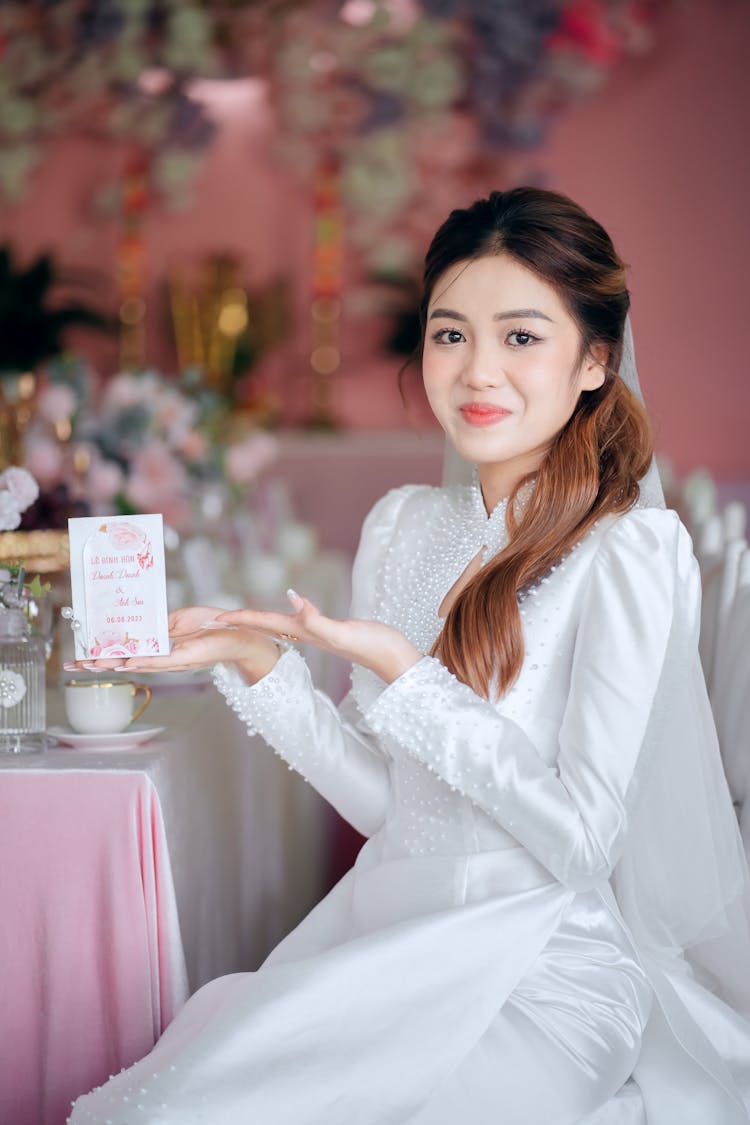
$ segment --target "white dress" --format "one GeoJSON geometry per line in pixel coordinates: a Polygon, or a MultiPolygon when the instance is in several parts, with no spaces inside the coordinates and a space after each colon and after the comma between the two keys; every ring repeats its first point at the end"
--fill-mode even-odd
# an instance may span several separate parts
{"type": "MultiPolygon", "coordinates": [[[[236,711],[368,838],[352,869],[257,971],[217,979],[194,994],[147,1058],[74,1103],[72,1125],[403,1125],[708,1125],[739,1125],[750,1121],[750,1024],[698,980],[680,950],[657,956],[639,944],[612,889],[642,788],[643,750],[667,666],[696,650],[700,589],[689,537],[673,512],[646,509],[603,519],[521,602],[526,654],[518,681],[496,704],[482,699],[427,656],[389,686],[364,669],[354,668],[351,692],[340,709],[313,688],[302,656],[290,649],[260,683],[248,688],[230,668],[216,669],[216,682],[236,711]]],[[[486,560],[505,542],[505,504],[487,517],[476,485],[438,489],[411,485],[387,494],[367,518],[354,570],[353,615],[389,622],[426,653],[439,633],[441,600],[484,544],[486,560]]]]}

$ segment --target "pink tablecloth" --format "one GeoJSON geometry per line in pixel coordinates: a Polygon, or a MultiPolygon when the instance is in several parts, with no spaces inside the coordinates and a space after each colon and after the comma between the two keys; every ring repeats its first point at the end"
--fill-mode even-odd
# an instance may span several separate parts
{"type": "Polygon", "coordinates": [[[187,996],[187,981],[172,879],[160,806],[152,781],[145,772],[7,771],[0,773],[0,1025],[0,1120],[7,1125],[62,1125],[71,1100],[146,1053],[187,996]]]}
{"type": "MultiPolygon", "coordinates": [[[[320,897],[327,820],[321,799],[257,739],[253,739],[211,688],[182,698],[157,698],[147,712],[153,723],[167,725],[165,736],[141,748],[122,752],[54,749],[43,755],[24,758],[0,757],[0,1125],[64,1125],[71,1100],[146,1053],[191,991],[216,975],[255,968],[270,949],[320,897]]],[[[52,721],[59,720],[60,701],[52,699],[52,721]]]]}

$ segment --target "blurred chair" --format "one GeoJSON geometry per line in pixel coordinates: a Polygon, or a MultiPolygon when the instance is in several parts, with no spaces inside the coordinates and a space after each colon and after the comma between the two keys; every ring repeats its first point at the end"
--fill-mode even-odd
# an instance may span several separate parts
{"type": "Polygon", "coordinates": [[[696,470],[681,483],[672,477],[668,503],[676,508],[691,534],[701,574],[702,596],[699,650],[730,790],[737,812],[746,853],[750,861],[750,552],[747,541],[747,510],[743,501],[733,500],[720,507],[716,483],[706,470],[696,470]]]}
{"type": "Polygon", "coordinates": [[[750,551],[744,539],[733,539],[727,544],[718,587],[716,632],[712,683],[710,687],[710,695],[726,774],[733,800],[737,809],[746,853],[750,859],[750,551]]]}
{"type": "Polygon", "coordinates": [[[710,473],[704,469],[698,469],[688,475],[676,491],[675,504],[694,539],[699,535],[701,527],[707,520],[718,512],[718,491],[716,483],[710,473]]]}
{"type": "Polygon", "coordinates": [[[704,675],[709,690],[712,682],[721,586],[725,543],[722,521],[719,514],[715,513],[707,519],[694,539],[694,549],[700,567],[702,591],[699,649],[704,675]]]}

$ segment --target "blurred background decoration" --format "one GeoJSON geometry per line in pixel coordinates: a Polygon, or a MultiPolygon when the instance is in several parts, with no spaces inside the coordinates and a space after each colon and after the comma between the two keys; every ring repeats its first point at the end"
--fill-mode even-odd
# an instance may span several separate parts
{"type": "Polygon", "coordinates": [[[53,0],[43,3],[10,0],[0,10],[0,87],[0,192],[9,200],[20,200],[50,138],[73,131],[119,139],[124,162],[117,179],[97,183],[90,202],[99,210],[127,209],[135,173],[144,196],[178,208],[189,205],[189,186],[217,129],[200,96],[201,83],[256,78],[266,81],[279,124],[278,151],[307,180],[322,163],[339,162],[343,195],[354,220],[352,234],[374,268],[411,264],[416,248],[409,244],[431,230],[444,209],[442,199],[432,203],[434,176],[451,179],[481,165],[499,151],[538,146],[557,112],[598,90],[623,60],[643,57],[654,45],[654,23],[669,0],[372,0],[206,0],[53,0]],[[418,205],[418,223],[403,226],[402,215],[418,205]]]}
{"type": "Polygon", "coordinates": [[[739,375],[743,357],[744,199],[750,187],[750,157],[738,143],[750,98],[745,60],[750,30],[746,0],[8,0],[0,11],[0,463],[29,461],[42,489],[21,530],[63,528],[66,517],[101,506],[124,512],[147,502],[164,508],[179,535],[189,535],[248,498],[228,471],[227,451],[280,432],[273,462],[245,485],[257,501],[271,478],[284,479],[294,509],[313,511],[329,542],[353,552],[359,521],[376,493],[413,474],[439,480],[440,439],[418,381],[405,383],[406,411],[398,394],[397,373],[417,342],[420,263],[429,238],[446,213],[495,188],[530,182],[568,192],[601,219],[632,268],[633,314],[645,392],[655,420],[659,450],[684,474],[702,463],[744,488],[750,473],[741,416],[750,395],[739,375]],[[706,395],[704,378],[718,366],[715,337],[694,313],[714,284],[723,292],[720,368],[731,371],[732,393],[706,395]],[[352,495],[329,517],[324,494],[345,478],[352,495]],[[405,438],[417,430],[414,461],[405,438]]]}
{"type": "Polygon", "coordinates": [[[471,180],[485,172],[502,179],[502,154],[534,149],[559,111],[599,90],[622,61],[644,57],[654,45],[657,18],[669,0],[303,0],[50,0],[30,3],[11,0],[0,7],[0,198],[11,204],[23,199],[50,146],[60,137],[80,136],[117,147],[116,159],[102,160],[85,193],[93,215],[116,221],[115,277],[121,371],[154,367],[148,344],[148,224],[153,209],[189,210],[196,181],[221,128],[214,108],[255,81],[274,115],[272,153],[311,197],[310,278],[305,311],[292,299],[286,279],[250,294],[242,276],[243,264],[232,252],[217,251],[196,265],[205,275],[197,286],[186,281],[184,267],[172,267],[167,282],[179,370],[200,368],[208,383],[261,422],[274,422],[283,411],[261,380],[245,378],[261,354],[295,332],[307,334],[307,405],[296,420],[320,430],[338,425],[337,384],[345,342],[342,295],[360,270],[391,278],[402,289],[413,275],[429,234],[471,180]]]}
{"type": "Polygon", "coordinates": [[[64,330],[70,326],[81,325],[100,330],[112,330],[112,319],[82,301],[56,303],[52,290],[61,287],[93,290],[96,286],[96,276],[90,271],[71,271],[59,272],[51,254],[41,255],[25,268],[19,268],[14,261],[11,247],[3,244],[0,248],[0,469],[18,462],[22,451],[23,435],[34,410],[37,368],[45,360],[62,352],[64,330]]]}
{"type": "Polygon", "coordinates": [[[202,372],[206,385],[228,399],[235,412],[241,412],[246,420],[266,424],[275,422],[278,406],[271,397],[255,389],[252,378],[253,367],[268,350],[285,339],[290,331],[291,303],[288,279],[275,278],[268,285],[250,290],[241,281],[241,261],[235,256],[211,255],[192,269],[174,267],[168,280],[169,302],[179,370],[202,372]]]}
{"type": "Polygon", "coordinates": [[[227,502],[240,496],[276,457],[276,443],[270,435],[235,426],[227,397],[205,384],[198,372],[188,369],[179,381],[154,370],[118,373],[101,386],[88,367],[71,355],[48,364],[40,374],[35,410],[24,432],[23,461],[39,482],[40,496],[23,515],[22,528],[64,527],[69,516],[112,513],[162,512],[165,522],[178,534],[201,529],[221,513],[216,510],[216,490],[220,488],[227,502]]]}

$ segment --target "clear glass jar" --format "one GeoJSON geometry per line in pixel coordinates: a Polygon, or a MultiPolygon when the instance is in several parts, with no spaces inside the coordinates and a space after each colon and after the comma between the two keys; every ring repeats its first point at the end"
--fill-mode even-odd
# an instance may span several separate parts
{"type": "Polygon", "coordinates": [[[28,618],[20,608],[11,608],[0,605],[0,752],[17,754],[42,751],[46,748],[46,709],[45,678],[46,651],[44,638],[32,632],[28,618]]]}

